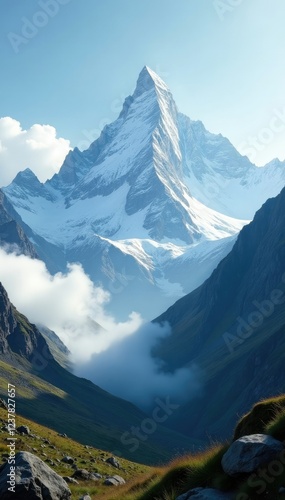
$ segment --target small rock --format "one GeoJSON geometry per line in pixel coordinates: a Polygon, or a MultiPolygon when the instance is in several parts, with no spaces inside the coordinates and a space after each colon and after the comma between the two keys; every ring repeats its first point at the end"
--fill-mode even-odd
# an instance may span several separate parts
{"type": "Polygon", "coordinates": [[[62,462],[72,465],[75,461],[72,457],[68,456],[64,456],[62,460],[62,462]]]}
{"type": "Polygon", "coordinates": [[[83,469],[76,469],[72,477],[77,479],[88,480],[90,478],[90,474],[87,470],[83,469]]]}
{"type": "Polygon", "coordinates": [[[120,476],[119,475],[113,475],[115,476],[111,476],[120,483],[119,484],[123,485],[124,484],[126,483],[124,479],[120,476]]]}
{"type": "Polygon", "coordinates": [[[68,476],[64,476],[63,479],[68,483],[77,484],[78,486],[79,482],[75,479],[73,478],[68,476]]]}
{"type": "Polygon", "coordinates": [[[91,500],[91,497],[88,495],[85,495],[81,496],[79,500],[91,500]]]}
{"type": "Polygon", "coordinates": [[[104,480],[104,485],[111,486],[117,486],[125,484],[125,480],[120,476],[116,475],[115,476],[107,477],[105,481],[104,480]]]}
{"type": "Polygon", "coordinates": [[[98,481],[100,479],[102,479],[102,475],[101,475],[97,473],[92,473],[94,472],[90,473],[89,479],[91,480],[98,481]]]}
{"type": "Polygon", "coordinates": [[[16,427],[18,428],[16,429],[18,433],[28,435],[30,434],[30,430],[28,426],[18,426],[20,427],[16,427]]]}
{"type": "Polygon", "coordinates": [[[98,479],[102,479],[103,476],[100,476],[102,475],[97,473],[99,472],[91,472],[92,476],[94,476],[98,479]]]}
{"type": "Polygon", "coordinates": [[[106,463],[108,463],[112,465],[114,467],[120,469],[120,464],[116,458],[115,457],[111,457],[107,459],[106,458],[106,463]]]}

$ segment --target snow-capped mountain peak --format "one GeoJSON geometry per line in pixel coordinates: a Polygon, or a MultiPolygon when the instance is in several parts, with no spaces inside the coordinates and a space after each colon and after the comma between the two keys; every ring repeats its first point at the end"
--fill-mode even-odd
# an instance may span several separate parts
{"type": "Polygon", "coordinates": [[[168,91],[168,88],[164,81],[152,70],[146,65],[142,70],[137,81],[137,85],[133,97],[136,98],[142,94],[149,91],[154,89],[160,91],[168,91]]]}
{"type": "Polygon", "coordinates": [[[31,184],[40,184],[40,182],[37,177],[34,173],[30,168],[26,168],[25,170],[19,172],[16,176],[13,182],[19,185],[21,185],[25,184],[29,186],[31,186],[31,184]]]}
{"type": "MultiPolygon", "coordinates": [[[[261,169],[256,167],[246,158],[240,155],[225,137],[208,132],[201,122],[192,121],[178,111],[172,94],[161,78],[148,67],[144,67],[139,76],[134,93],[126,99],[119,117],[103,129],[100,137],[83,153],[76,148],[68,154],[59,173],[43,185],[27,171],[5,189],[5,193],[26,224],[38,235],[60,250],[67,262],[80,262],[93,279],[106,285],[111,277],[132,276],[127,282],[125,296],[130,286],[134,297],[132,308],[142,311],[141,305],[135,306],[135,293],[141,294],[140,289],[152,294],[163,309],[180,295],[199,285],[230,249],[236,234],[267,197],[275,195],[285,182],[285,170],[274,165],[261,169]],[[273,183],[268,174],[273,171],[278,173],[273,183]],[[169,302],[164,301],[161,291],[167,294],[169,302]]],[[[148,317],[156,316],[159,310],[148,307],[148,317]]],[[[130,303],[129,294],[126,303],[120,302],[123,311],[130,303]]]]}

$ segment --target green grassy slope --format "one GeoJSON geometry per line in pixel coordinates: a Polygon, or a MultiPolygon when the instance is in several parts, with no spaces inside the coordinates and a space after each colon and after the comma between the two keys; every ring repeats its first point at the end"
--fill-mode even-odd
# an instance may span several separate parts
{"type": "MultiPolygon", "coordinates": [[[[279,488],[285,484],[285,471],[284,462],[280,463],[279,472],[272,471],[270,464],[264,466],[262,470],[257,471],[254,481],[249,482],[249,474],[234,478],[229,477],[223,470],[221,464],[222,457],[227,450],[230,443],[215,444],[206,451],[199,454],[185,456],[174,461],[164,468],[153,470],[145,477],[140,477],[131,487],[127,484],[121,492],[111,494],[108,500],[175,500],[177,496],[197,487],[207,487],[231,493],[236,500],[285,500],[285,494],[279,493],[279,488]],[[270,477],[268,481],[264,481],[264,477],[270,477]]],[[[284,429],[285,417],[285,395],[260,402],[252,408],[250,412],[241,419],[234,433],[236,436],[251,433],[262,433],[269,434],[278,439],[284,439],[285,433],[284,429]]]]}
{"type": "MultiPolygon", "coordinates": [[[[269,476],[271,480],[267,482],[264,491],[260,494],[260,483],[250,485],[246,475],[235,479],[228,476],[222,471],[221,460],[230,443],[214,444],[205,451],[197,454],[181,456],[162,468],[151,468],[119,458],[121,467],[119,471],[105,462],[110,454],[97,448],[83,445],[68,438],[63,438],[52,430],[23,417],[17,414],[17,425],[27,425],[30,429],[32,436],[18,435],[17,444],[17,450],[30,451],[46,462],[53,469],[62,476],[72,476],[74,470],[72,466],[62,462],[62,458],[66,455],[76,459],[76,468],[83,468],[100,474],[104,477],[98,482],[79,481],[79,485],[69,485],[72,492],[72,500],[78,499],[80,495],[89,493],[92,500],[163,500],[174,500],[179,495],[193,488],[200,487],[208,487],[232,492],[235,499],[260,500],[285,500],[285,494],[278,493],[280,486],[284,486],[285,478],[285,467],[277,474],[269,476]],[[126,480],[126,485],[116,488],[110,488],[103,485],[104,478],[117,473],[126,480]]],[[[234,432],[235,438],[248,434],[257,433],[267,433],[278,439],[285,440],[285,395],[281,396],[261,401],[252,408],[249,413],[242,417],[234,432]]],[[[7,432],[0,424],[0,456],[4,462],[7,452],[7,432]]],[[[0,423],[3,427],[7,422],[7,412],[0,407],[0,423]]]]}
{"type": "MultiPolygon", "coordinates": [[[[76,464],[79,469],[86,469],[90,472],[95,472],[102,475],[103,479],[98,482],[79,480],[79,485],[69,485],[72,492],[72,498],[78,499],[80,495],[89,493],[93,498],[93,495],[102,495],[103,498],[108,491],[108,487],[103,485],[104,478],[111,475],[118,474],[122,476],[128,484],[149,473],[150,469],[149,467],[135,463],[119,458],[121,468],[119,471],[104,461],[112,455],[97,448],[91,447],[87,447],[69,438],[64,438],[60,436],[52,430],[20,416],[16,414],[16,426],[25,425],[29,427],[32,435],[23,435],[17,436],[16,447],[16,451],[28,451],[36,455],[44,461],[61,476],[71,476],[74,472],[72,466],[61,461],[64,456],[70,456],[76,460],[76,464]]],[[[5,409],[0,408],[0,464],[8,452],[6,438],[9,434],[3,428],[7,422],[7,413],[5,409]]]]}
{"type": "Polygon", "coordinates": [[[142,422],[147,416],[133,405],[110,395],[87,380],[76,377],[64,369],[51,359],[48,366],[36,376],[25,369],[16,368],[0,360],[0,397],[7,397],[7,382],[16,385],[17,395],[17,405],[19,413],[40,423],[67,435],[85,444],[89,444],[123,456],[133,460],[151,464],[158,463],[164,463],[178,451],[193,449],[193,444],[200,445],[199,441],[194,442],[177,433],[160,426],[146,441],[142,441],[134,454],[121,440],[122,434],[130,430],[131,426],[140,427],[142,422]]]}

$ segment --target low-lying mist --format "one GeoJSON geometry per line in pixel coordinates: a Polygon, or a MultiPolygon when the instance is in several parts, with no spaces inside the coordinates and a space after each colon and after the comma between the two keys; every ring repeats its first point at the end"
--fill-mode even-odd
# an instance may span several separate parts
{"type": "Polygon", "coordinates": [[[170,326],[150,323],[145,323],[138,313],[130,312],[127,322],[119,322],[104,310],[111,297],[109,293],[94,284],[79,264],[70,264],[67,273],[58,273],[54,276],[49,273],[43,262],[14,252],[10,253],[0,248],[0,280],[6,289],[13,304],[33,323],[42,324],[54,331],[69,348],[76,375],[86,377],[104,389],[115,395],[131,401],[145,410],[151,409],[153,400],[157,397],[171,397],[175,403],[181,404],[193,397],[199,387],[199,377],[196,369],[182,368],[173,373],[165,372],[163,362],[152,356],[152,350],[161,340],[171,334],[170,326]]]}

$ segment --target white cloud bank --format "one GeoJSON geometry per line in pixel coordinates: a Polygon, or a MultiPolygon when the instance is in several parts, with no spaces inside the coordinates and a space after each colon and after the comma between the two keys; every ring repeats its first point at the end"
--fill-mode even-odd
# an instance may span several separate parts
{"type": "Polygon", "coordinates": [[[107,349],[114,340],[132,334],[143,322],[138,314],[132,313],[126,323],[118,323],[110,316],[105,314],[104,306],[110,299],[109,293],[100,288],[95,286],[79,264],[70,264],[67,273],[58,273],[54,276],[50,274],[42,261],[13,253],[8,253],[0,247],[0,280],[7,291],[10,299],[17,309],[28,317],[31,322],[45,325],[56,332],[72,352],[74,361],[84,363],[91,359],[92,354],[107,349]]]}
{"type": "Polygon", "coordinates": [[[118,323],[115,319],[105,312],[104,307],[110,298],[109,294],[101,288],[95,286],[79,264],[73,264],[69,266],[67,273],[59,273],[54,276],[50,275],[43,262],[15,253],[8,253],[0,247],[0,279],[7,291],[12,303],[34,323],[40,323],[55,331],[71,351],[77,375],[84,376],[111,393],[129,400],[146,409],[150,409],[154,398],[161,396],[168,396],[180,403],[189,399],[198,388],[198,378],[195,370],[181,369],[172,374],[163,372],[163,363],[152,357],[152,350],[159,340],[171,334],[170,327],[143,323],[139,315],[133,312],[125,323],[118,323]]]}
{"type": "Polygon", "coordinates": [[[53,126],[34,124],[27,130],[22,129],[20,122],[10,117],[4,117],[0,119],[0,187],[6,186],[12,181],[19,171],[29,168],[35,173],[41,182],[43,182],[57,173],[70,149],[70,142],[62,138],[57,138],[56,130],[53,126]]]}

